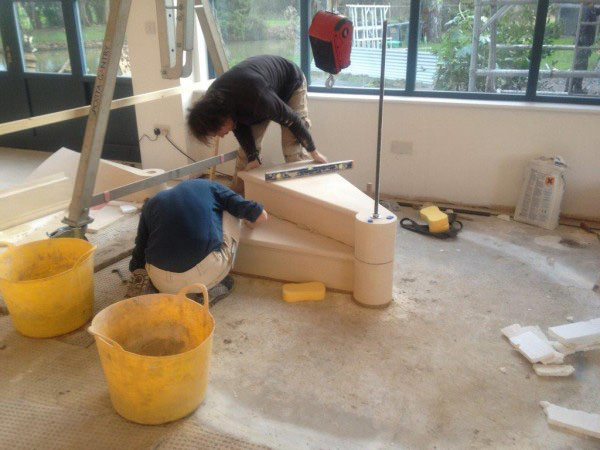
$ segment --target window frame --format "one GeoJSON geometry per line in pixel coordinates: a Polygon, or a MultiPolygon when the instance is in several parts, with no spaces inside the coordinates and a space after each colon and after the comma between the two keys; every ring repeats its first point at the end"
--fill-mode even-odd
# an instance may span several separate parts
{"type": "MultiPolygon", "coordinates": [[[[421,0],[410,0],[410,10],[408,40],[406,80],[404,89],[385,89],[385,95],[403,97],[453,99],[517,102],[592,105],[600,106],[600,96],[591,97],[562,95],[538,94],[537,89],[547,15],[549,10],[550,0],[538,0],[537,4],[532,47],[530,57],[530,65],[526,90],[524,94],[505,94],[474,92],[442,91],[432,91],[416,90],[415,85],[417,64],[418,26],[421,0]]],[[[330,88],[310,85],[310,56],[308,31],[310,20],[310,13],[309,0],[300,0],[301,68],[307,78],[309,92],[337,94],[379,95],[379,88],[337,87],[330,88]]]]}

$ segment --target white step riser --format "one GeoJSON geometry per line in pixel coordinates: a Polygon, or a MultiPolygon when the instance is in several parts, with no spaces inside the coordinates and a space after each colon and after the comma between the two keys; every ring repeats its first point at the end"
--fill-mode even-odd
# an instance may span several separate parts
{"type": "Polygon", "coordinates": [[[327,257],[305,253],[287,251],[275,248],[271,248],[266,245],[249,244],[241,241],[235,261],[234,271],[243,274],[261,276],[278,280],[294,282],[321,281],[329,288],[337,289],[350,292],[353,290],[354,260],[347,258],[341,258],[327,257]]]}
{"type": "Polygon", "coordinates": [[[259,202],[265,207],[267,211],[275,216],[306,227],[310,230],[344,243],[354,247],[354,228],[355,214],[352,210],[347,212],[337,209],[325,209],[323,205],[312,202],[310,198],[302,198],[269,188],[269,184],[261,184],[248,182],[244,184],[246,198],[259,202]]]}

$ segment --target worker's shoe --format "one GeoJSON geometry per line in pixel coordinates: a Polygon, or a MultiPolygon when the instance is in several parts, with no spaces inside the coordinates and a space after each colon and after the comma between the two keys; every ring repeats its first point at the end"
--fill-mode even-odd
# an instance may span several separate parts
{"type": "Polygon", "coordinates": [[[214,306],[217,302],[228,296],[231,292],[233,288],[234,284],[234,280],[232,276],[228,275],[218,284],[212,288],[208,291],[209,297],[209,302],[210,306],[214,306]]]}
{"type": "Polygon", "coordinates": [[[130,298],[146,294],[153,293],[157,292],[157,291],[152,284],[146,270],[142,268],[140,268],[133,271],[129,280],[126,293],[124,298],[130,298]]]}
{"type": "MultiPolygon", "coordinates": [[[[233,277],[228,275],[219,283],[208,290],[209,301],[209,305],[212,307],[218,302],[229,295],[233,289],[234,281],[233,277]]],[[[203,295],[200,293],[193,293],[191,294],[187,294],[188,297],[199,303],[204,303],[203,295]]]]}

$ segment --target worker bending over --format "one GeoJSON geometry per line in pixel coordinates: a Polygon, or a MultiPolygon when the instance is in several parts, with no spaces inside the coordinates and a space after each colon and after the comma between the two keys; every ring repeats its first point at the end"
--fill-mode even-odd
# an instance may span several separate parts
{"type": "Polygon", "coordinates": [[[267,220],[268,214],[260,204],[245,199],[221,184],[203,179],[186,180],[171,189],[159,192],[146,203],[141,213],[135,245],[129,268],[132,274],[127,293],[128,298],[146,293],[150,281],[159,292],[176,293],[183,287],[200,282],[208,287],[211,300],[216,296],[221,298],[229,293],[233,285],[233,279],[227,276],[232,267],[239,240],[240,219],[244,219],[252,226],[267,220]]]}
{"type": "MultiPolygon", "coordinates": [[[[327,163],[327,158],[317,151],[309,130],[310,125],[307,106],[307,84],[303,73],[297,65],[282,57],[271,55],[249,57],[216,79],[209,88],[203,98],[194,105],[188,117],[188,125],[194,136],[204,143],[208,143],[208,138],[216,136],[223,137],[232,130],[240,145],[236,166],[237,170],[248,170],[258,167],[261,162],[259,155],[263,136],[271,120],[281,125],[282,148],[286,163],[311,159],[318,163],[327,163]]],[[[234,183],[234,189],[239,190],[239,186],[234,183]]]]}

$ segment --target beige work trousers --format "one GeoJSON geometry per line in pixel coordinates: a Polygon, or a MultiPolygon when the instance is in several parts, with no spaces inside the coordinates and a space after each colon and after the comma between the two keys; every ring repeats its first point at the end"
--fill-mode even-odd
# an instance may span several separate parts
{"type": "Polygon", "coordinates": [[[161,292],[174,294],[184,287],[196,283],[202,283],[209,289],[216,285],[225,278],[232,268],[239,240],[241,221],[225,211],[223,213],[223,243],[220,249],[214,251],[208,255],[194,267],[185,272],[179,273],[166,271],[158,268],[150,264],[146,264],[146,270],[154,286],[161,292]]]}
{"type": "MultiPolygon", "coordinates": [[[[281,125],[281,141],[283,154],[286,162],[295,162],[297,161],[311,159],[307,151],[303,148],[294,135],[287,127],[281,125]]],[[[308,117],[307,94],[307,85],[305,77],[302,84],[292,95],[286,104],[292,109],[302,118],[306,127],[310,129],[311,123],[308,117]]],[[[264,135],[270,121],[265,121],[251,126],[252,133],[258,153],[260,154],[264,135]]],[[[236,164],[236,171],[240,171],[244,169],[248,162],[247,156],[243,149],[239,146],[236,164]]]]}

